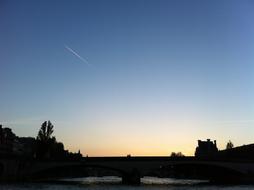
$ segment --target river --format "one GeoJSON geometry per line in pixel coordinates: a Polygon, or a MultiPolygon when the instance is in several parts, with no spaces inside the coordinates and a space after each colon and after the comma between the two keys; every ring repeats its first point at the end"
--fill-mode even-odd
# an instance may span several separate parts
{"type": "Polygon", "coordinates": [[[192,180],[178,180],[166,178],[162,178],[146,177],[141,179],[141,186],[127,186],[121,184],[121,178],[115,177],[89,177],[87,178],[71,179],[67,179],[56,182],[32,183],[7,184],[0,184],[0,190],[254,190],[254,185],[213,185],[209,184],[204,181],[192,180]]]}

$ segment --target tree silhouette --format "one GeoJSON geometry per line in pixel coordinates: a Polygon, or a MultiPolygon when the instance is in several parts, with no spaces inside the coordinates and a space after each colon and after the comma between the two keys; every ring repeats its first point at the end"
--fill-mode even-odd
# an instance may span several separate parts
{"type": "Polygon", "coordinates": [[[52,136],[53,132],[54,132],[53,127],[54,127],[50,121],[47,121],[43,122],[37,136],[37,158],[40,159],[50,158],[52,153],[51,153],[52,151],[51,150],[54,145],[55,143],[56,145],[56,138],[52,136]]]}
{"type": "Polygon", "coordinates": [[[44,142],[46,142],[50,140],[50,139],[54,139],[51,136],[53,133],[54,132],[53,127],[54,127],[50,121],[47,121],[43,122],[39,131],[37,138],[37,140],[44,142]]]}
{"type": "Polygon", "coordinates": [[[184,157],[184,153],[183,155],[182,152],[179,152],[175,153],[177,152],[172,152],[170,156],[173,157],[184,157]]]}
{"type": "Polygon", "coordinates": [[[226,149],[231,149],[235,146],[233,144],[229,139],[229,141],[226,146],[226,149]]]}
{"type": "Polygon", "coordinates": [[[56,138],[52,135],[54,131],[53,129],[54,127],[50,121],[47,121],[43,122],[37,136],[36,141],[36,158],[39,160],[64,160],[68,159],[73,160],[80,160],[82,157],[82,153],[81,155],[80,151],[77,153],[68,152],[70,151],[64,149],[64,144],[60,142],[57,142],[56,138]]]}

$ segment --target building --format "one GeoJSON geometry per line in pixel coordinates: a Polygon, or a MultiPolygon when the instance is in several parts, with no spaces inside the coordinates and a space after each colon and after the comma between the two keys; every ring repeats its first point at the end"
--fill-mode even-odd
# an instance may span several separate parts
{"type": "Polygon", "coordinates": [[[220,159],[236,161],[236,160],[239,161],[254,161],[254,144],[250,144],[248,145],[244,145],[237,147],[229,149],[222,150],[218,152],[218,156],[220,159]]]}
{"type": "Polygon", "coordinates": [[[1,155],[5,155],[12,154],[13,152],[13,148],[14,142],[16,138],[16,136],[12,131],[10,128],[3,128],[1,124],[0,126],[0,153],[1,155]]]}
{"type": "Polygon", "coordinates": [[[198,140],[198,147],[196,147],[195,156],[196,157],[203,157],[201,158],[207,157],[211,157],[215,156],[218,152],[217,143],[216,145],[216,140],[212,141],[209,139],[206,140],[208,141],[204,141],[198,140]]]}

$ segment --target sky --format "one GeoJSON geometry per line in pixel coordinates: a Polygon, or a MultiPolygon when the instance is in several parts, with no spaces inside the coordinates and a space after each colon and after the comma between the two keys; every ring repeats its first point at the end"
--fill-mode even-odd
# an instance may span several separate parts
{"type": "Polygon", "coordinates": [[[198,139],[205,140],[209,138],[218,142],[219,149],[224,149],[227,142],[231,140],[235,146],[253,143],[254,121],[254,2],[246,0],[231,1],[221,0],[106,0],[54,0],[21,1],[1,0],[0,5],[0,120],[4,127],[11,127],[18,136],[36,136],[43,121],[50,120],[54,126],[54,136],[65,144],[65,148],[76,152],[80,149],[83,155],[95,156],[156,155],[166,156],[174,152],[181,152],[186,155],[193,155],[198,139]]]}

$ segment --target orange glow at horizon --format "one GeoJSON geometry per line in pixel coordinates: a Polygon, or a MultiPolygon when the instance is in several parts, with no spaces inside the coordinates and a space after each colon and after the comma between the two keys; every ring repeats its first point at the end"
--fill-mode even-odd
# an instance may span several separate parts
{"type": "MultiPolygon", "coordinates": [[[[60,141],[64,142],[65,148],[76,153],[79,149],[84,156],[125,156],[129,154],[133,156],[170,156],[172,152],[181,152],[186,156],[193,156],[197,145],[197,140],[205,140],[209,138],[212,140],[217,140],[217,145],[220,150],[224,149],[226,143],[230,138],[236,146],[241,145],[242,141],[237,141],[236,138],[231,138],[238,134],[230,133],[226,137],[225,134],[226,127],[222,128],[220,133],[211,127],[214,125],[223,125],[219,123],[198,121],[197,119],[181,120],[165,119],[161,120],[153,118],[153,120],[142,121],[138,120],[131,121],[111,120],[107,119],[95,122],[87,121],[84,123],[80,121],[74,125],[81,126],[90,126],[89,130],[82,127],[76,128],[80,133],[72,133],[71,128],[67,131],[59,131],[60,141]]],[[[247,139],[246,143],[252,139],[247,139]]]]}

